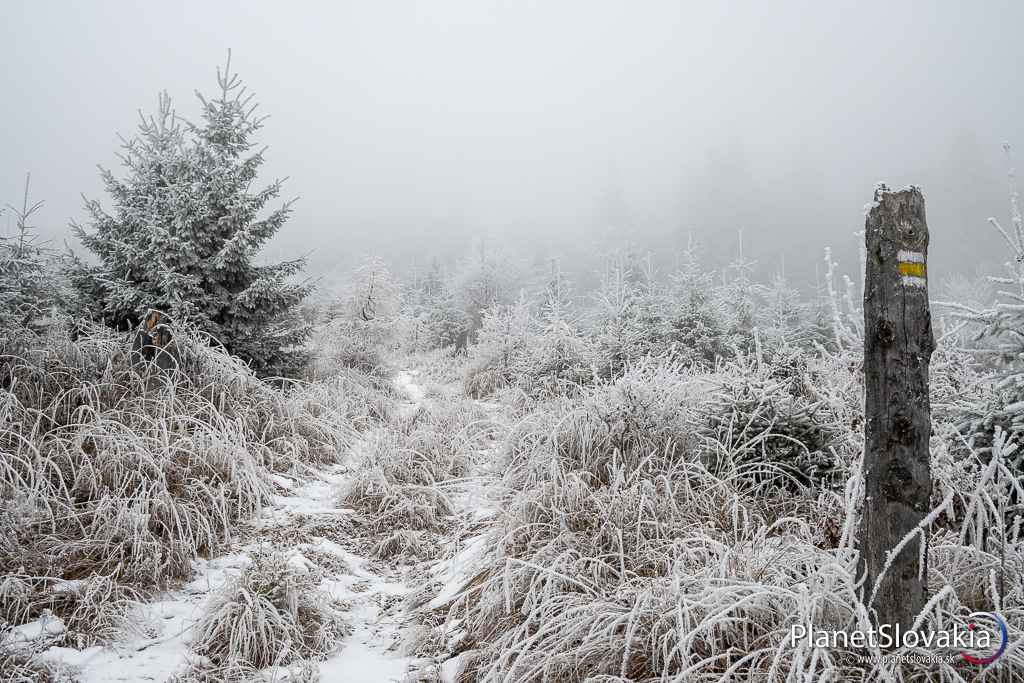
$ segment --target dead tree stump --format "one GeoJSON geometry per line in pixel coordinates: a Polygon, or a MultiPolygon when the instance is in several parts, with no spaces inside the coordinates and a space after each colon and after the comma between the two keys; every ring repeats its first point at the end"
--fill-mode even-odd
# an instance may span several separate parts
{"type": "Polygon", "coordinates": [[[142,325],[137,331],[132,346],[134,362],[140,362],[144,361],[154,363],[160,370],[167,370],[178,367],[179,358],[169,322],[161,312],[151,310],[142,325]]]}
{"type": "Polygon", "coordinates": [[[874,610],[877,623],[908,628],[927,602],[927,556],[920,533],[891,558],[894,550],[903,539],[914,531],[929,512],[932,489],[929,444],[931,428],[928,376],[930,359],[934,346],[927,287],[927,254],[929,239],[923,194],[916,187],[894,192],[881,185],[866,219],[866,273],[864,298],[865,448],[863,465],[865,492],[859,538],[861,569],[865,576],[864,598],[874,610]]]}

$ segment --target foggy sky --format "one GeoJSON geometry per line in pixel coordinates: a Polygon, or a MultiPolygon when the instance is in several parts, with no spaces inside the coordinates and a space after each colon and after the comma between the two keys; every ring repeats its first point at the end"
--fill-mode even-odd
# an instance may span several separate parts
{"type": "Polygon", "coordinates": [[[32,171],[34,196],[47,202],[37,221],[47,236],[63,241],[69,220],[84,218],[80,193],[105,201],[95,164],[117,167],[118,134],[133,135],[139,110],[153,111],[159,90],[166,89],[186,117],[199,113],[193,90],[214,91],[216,67],[232,47],[233,64],[270,117],[259,139],[269,146],[265,176],[288,176],[286,196],[300,196],[293,218],[270,247],[274,256],[310,255],[312,271],[322,272],[374,252],[400,265],[464,252],[475,235],[554,255],[593,253],[614,242],[667,255],[695,236],[716,266],[734,252],[742,228],[745,252],[770,271],[785,260],[787,275],[810,280],[826,246],[833,246],[845,272],[857,272],[857,237],[875,181],[923,186],[932,236],[932,274],[1000,261],[1005,253],[985,218],[1008,214],[1003,141],[1015,142],[1024,156],[1024,41],[1020,40],[1024,2],[677,2],[580,0],[542,2],[473,0],[324,2],[59,2],[4,0],[0,36],[4,67],[0,71],[0,202],[19,199],[25,171],[32,171]]]}

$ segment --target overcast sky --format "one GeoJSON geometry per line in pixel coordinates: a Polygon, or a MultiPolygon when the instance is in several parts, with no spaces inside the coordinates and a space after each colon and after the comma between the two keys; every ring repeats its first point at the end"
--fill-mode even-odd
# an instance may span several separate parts
{"type": "Polygon", "coordinates": [[[186,116],[198,112],[193,90],[214,91],[216,67],[232,47],[234,65],[270,116],[260,138],[269,148],[266,174],[288,176],[287,193],[301,197],[293,219],[271,246],[276,256],[310,253],[313,269],[322,270],[376,252],[397,263],[460,252],[476,234],[546,252],[581,253],[617,242],[667,255],[693,234],[715,262],[733,252],[742,228],[746,250],[768,269],[785,260],[788,274],[810,279],[826,245],[834,247],[846,271],[856,272],[856,232],[876,181],[923,186],[932,234],[932,273],[998,260],[1003,252],[985,218],[1008,213],[1003,140],[1024,147],[1023,2],[714,2],[473,0],[324,2],[62,2],[1,0],[0,199],[18,198],[25,171],[33,172],[33,195],[47,201],[39,221],[47,235],[64,239],[69,219],[83,217],[80,194],[103,199],[95,165],[116,166],[117,134],[132,135],[139,110],[153,111],[159,90],[166,89],[186,116]]]}

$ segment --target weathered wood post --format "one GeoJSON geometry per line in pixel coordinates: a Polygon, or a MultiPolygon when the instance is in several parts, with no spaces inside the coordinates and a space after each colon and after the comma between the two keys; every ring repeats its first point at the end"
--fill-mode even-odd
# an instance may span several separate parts
{"type": "Polygon", "coordinates": [[[929,445],[931,426],[928,381],[930,359],[934,346],[927,289],[927,252],[929,240],[923,195],[918,187],[894,192],[880,184],[866,219],[866,274],[864,296],[865,445],[864,462],[865,493],[859,539],[862,572],[866,574],[864,598],[876,612],[877,623],[908,628],[927,601],[927,560],[918,534],[889,561],[893,550],[929,513],[932,488],[929,445]]]}

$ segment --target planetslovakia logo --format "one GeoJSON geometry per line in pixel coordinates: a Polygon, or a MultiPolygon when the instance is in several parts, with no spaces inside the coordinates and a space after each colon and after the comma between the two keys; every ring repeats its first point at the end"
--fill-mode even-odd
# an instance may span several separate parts
{"type": "Polygon", "coordinates": [[[895,653],[885,656],[927,658],[919,649],[932,650],[941,661],[953,661],[959,656],[966,663],[977,666],[989,665],[999,659],[1007,650],[1009,639],[1007,623],[999,614],[984,612],[970,613],[966,627],[962,626],[962,622],[954,623],[951,629],[928,631],[905,630],[899,625],[881,624],[877,629],[863,630],[828,630],[817,628],[809,624],[793,624],[790,631],[790,645],[795,647],[801,641],[810,646],[821,648],[856,649],[904,650],[904,654],[895,653]]]}
{"type": "MultiPolygon", "coordinates": [[[[971,619],[979,619],[983,618],[992,621],[998,626],[1001,638],[999,646],[995,652],[989,656],[985,657],[981,657],[964,652],[961,653],[961,657],[968,663],[978,666],[984,666],[992,663],[1005,653],[1009,640],[1007,624],[999,614],[980,612],[976,612],[969,615],[971,619]]],[[[974,631],[977,627],[975,621],[969,622],[968,629],[974,631]]]]}

